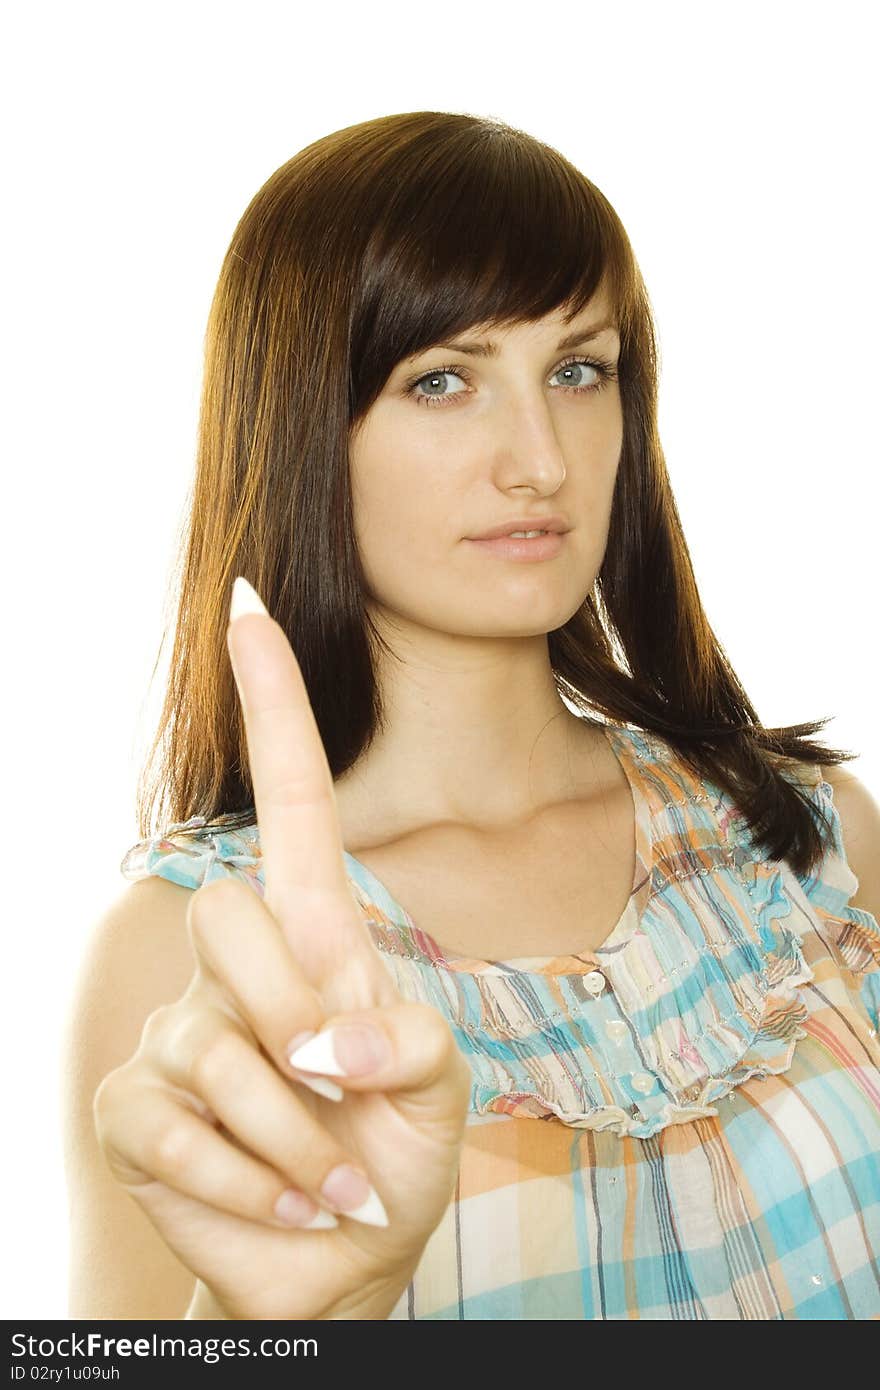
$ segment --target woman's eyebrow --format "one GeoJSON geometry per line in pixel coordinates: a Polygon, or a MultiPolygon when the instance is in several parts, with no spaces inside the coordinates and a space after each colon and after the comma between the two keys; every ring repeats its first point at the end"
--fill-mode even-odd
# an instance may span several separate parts
{"type": "MultiPolygon", "coordinates": [[[[470,342],[462,341],[438,343],[432,347],[424,349],[406,360],[415,361],[418,356],[422,356],[425,352],[443,349],[483,358],[496,358],[500,352],[499,344],[491,340],[483,342],[470,342]]],[[[611,329],[617,330],[617,324],[609,320],[576,331],[562,339],[557,346],[556,352],[588,343],[611,329]]]]}

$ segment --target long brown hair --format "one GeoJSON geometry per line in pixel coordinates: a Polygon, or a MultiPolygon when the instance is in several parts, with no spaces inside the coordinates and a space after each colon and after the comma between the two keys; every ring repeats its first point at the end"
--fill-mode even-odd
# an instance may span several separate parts
{"type": "Polygon", "coordinates": [[[334,780],[355,762],[384,722],[373,656],[381,639],[364,607],[365,582],[354,540],[348,455],[350,437],[402,358],[475,325],[514,325],[565,308],[573,318],[606,285],[622,338],[618,369],[624,429],[606,552],[595,583],[575,615],[547,638],[558,691],[574,708],[653,733],[673,747],[693,772],[726,791],[768,855],[806,874],[821,857],[831,828],[789,763],[836,764],[858,756],[808,741],[828,719],[765,729],[713,632],[701,602],[657,430],[657,343],[647,291],[623,225],[601,191],[555,149],[500,121],[469,114],[419,111],[374,119],[336,131],[307,146],[273,173],[245,208],[223,262],[207,324],[195,475],[175,568],[177,612],[169,680],[158,727],[138,787],[139,834],[147,836],[197,815],[233,828],[255,820],[245,733],[225,640],[232,581],[240,573],[253,583],[295,650],[334,780]]]}

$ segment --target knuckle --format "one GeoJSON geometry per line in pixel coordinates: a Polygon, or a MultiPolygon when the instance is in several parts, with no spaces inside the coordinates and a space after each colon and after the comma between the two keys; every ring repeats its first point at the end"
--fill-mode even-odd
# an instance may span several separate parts
{"type": "Polygon", "coordinates": [[[177,1021],[179,1007],[177,1003],[168,1003],[159,1006],[148,1015],[143,1027],[139,1049],[151,1049],[157,1046],[168,1034],[177,1021]]]}
{"type": "Polygon", "coordinates": [[[155,1058],[161,1071],[187,1075],[194,1056],[203,1049],[216,1031],[215,1022],[216,1008],[204,998],[188,994],[181,999],[159,1010],[154,1020],[152,1041],[155,1058]]]}
{"type": "Polygon", "coordinates": [[[200,1013],[183,1001],[161,1006],[150,1015],[145,1023],[138,1052],[151,1061],[161,1073],[176,1074],[181,1070],[181,1060],[191,1054],[202,1031],[196,1029],[200,1013]]]}
{"type": "Polygon", "coordinates": [[[149,1160],[153,1171],[173,1178],[182,1174],[190,1164],[193,1146],[193,1140],[189,1127],[177,1120],[172,1120],[159,1127],[149,1146],[149,1160]]]}
{"type": "Polygon", "coordinates": [[[468,1066],[457,1044],[448,1022],[436,1007],[426,1003],[416,1002],[404,1006],[411,1014],[423,1051],[423,1055],[433,1077],[439,1075],[452,1067],[460,1071],[468,1066]]]}
{"type": "Polygon", "coordinates": [[[241,1052],[242,1040],[234,1030],[221,1028],[193,1050],[189,1068],[190,1078],[200,1093],[215,1093],[219,1085],[234,1085],[245,1069],[241,1052]]]}
{"type": "Polygon", "coordinates": [[[105,1133],[116,1104],[119,1090],[122,1079],[123,1067],[114,1069],[105,1075],[98,1085],[93,1096],[92,1105],[93,1122],[99,1138],[105,1133]]]}
{"type": "Polygon", "coordinates": [[[119,1112],[123,1110],[137,1086],[139,1081],[138,1059],[136,1055],[106,1073],[97,1085],[92,1097],[92,1111],[95,1122],[105,1125],[119,1112]]]}
{"type": "Polygon", "coordinates": [[[419,1001],[409,1007],[417,1011],[415,1015],[416,1024],[432,1049],[436,1054],[446,1056],[456,1047],[453,1036],[447,1021],[436,1007],[419,1001]]]}
{"type": "Polygon", "coordinates": [[[186,921],[193,945],[208,944],[213,928],[221,917],[225,918],[240,906],[243,885],[231,877],[226,876],[205,882],[193,893],[187,906],[186,921]]]}

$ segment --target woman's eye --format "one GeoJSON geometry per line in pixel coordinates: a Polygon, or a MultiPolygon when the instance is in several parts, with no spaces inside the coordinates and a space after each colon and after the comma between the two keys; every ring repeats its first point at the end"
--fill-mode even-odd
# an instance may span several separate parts
{"type": "Polygon", "coordinates": [[[437,400],[442,400],[445,396],[461,394],[461,392],[450,392],[444,387],[440,388],[443,378],[451,378],[458,377],[464,381],[461,369],[452,367],[446,367],[429,372],[415,381],[410,389],[415,395],[417,401],[424,401],[428,403],[437,400]],[[428,394],[422,395],[418,389],[423,385],[427,388],[428,394]]]}
{"type": "Polygon", "coordinates": [[[589,373],[599,373],[601,379],[601,369],[598,365],[584,361],[565,363],[555,372],[553,376],[563,376],[562,389],[592,389],[597,383],[589,379],[589,373]]]}
{"type": "MultiPolygon", "coordinates": [[[[417,404],[424,404],[428,406],[445,405],[448,397],[467,395],[466,385],[470,378],[467,369],[459,365],[449,365],[423,374],[406,386],[406,393],[414,396],[417,404]],[[464,384],[461,390],[451,390],[443,383],[456,378],[464,384]]],[[[572,359],[560,365],[549,380],[559,377],[563,378],[556,390],[577,395],[584,395],[601,390],[609,381],[616,378],[616,370],[613,363],[602,360],[572,359]]]]}

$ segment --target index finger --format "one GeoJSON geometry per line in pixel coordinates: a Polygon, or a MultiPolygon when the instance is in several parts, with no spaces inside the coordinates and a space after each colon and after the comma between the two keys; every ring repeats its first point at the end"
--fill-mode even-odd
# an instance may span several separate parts
{"type": "Polygon", "coordinates": [[[335,896],[348,890],[332,777],[299,665],[287,637],[248,582],[239,576],[234,582],[227,644],[243,710],[265,880],[265,902],[274,916],[290,924],[294,908],[301,907],[304,893],[335,896]]]}

